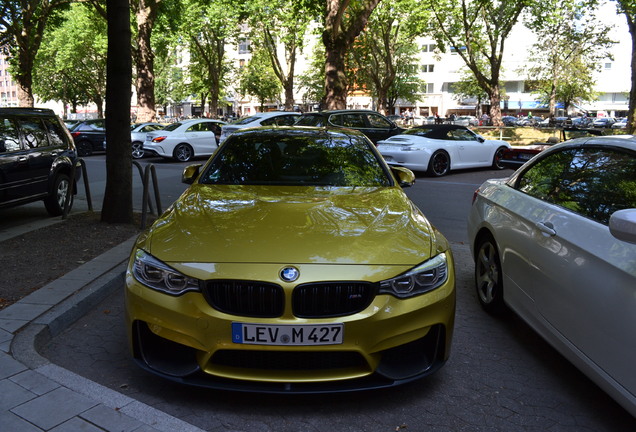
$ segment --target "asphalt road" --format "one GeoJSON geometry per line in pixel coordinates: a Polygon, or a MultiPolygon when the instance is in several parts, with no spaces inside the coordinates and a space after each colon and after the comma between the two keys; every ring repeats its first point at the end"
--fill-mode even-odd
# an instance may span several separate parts
{"type": "MultiPolygon", "coordinates": [[[[142,371],[130,361],[125,334],[122,291],[115,293],[47,346],[43,354],[53,362],[88,378],[209,431],[410,431],[510,431],[633,432],[636,428],[636,420],[555,351],[518,318],[495,319],[484,313],[479,306],[472,285],[473,264],[468,249],[466,234],[466,219],[474,189],[486,178],[506,176],[510,171],[470,170],[439,178],[419,177],[416,185],[405,191],[452,243],[456,261],[458,298],[457,315],[451,358],[439,372],[428,378],[397,388],[365,392],[313,396],[261,395],[188,388],[167,382],[142,371]]],[[[185,187],[179,182],[183,165],[145,158],[142,163],[154,162],[157,169],[164,207],[177,197],[185,187]]],[[[103,196],[103,156],[94,156],[86,160],[94,196],[103,196]]],[[[13,212],[37,218],[39,208],[37,203],[13,212]]],[[[3,224],[16,223],[5,209],[2,213],[3,224]]],[[[86,201],[79,195],[74,211],[81,211],[86,201]]],[[[136,195],[141,196],[140,187],[136,185],[136,195]]]]}

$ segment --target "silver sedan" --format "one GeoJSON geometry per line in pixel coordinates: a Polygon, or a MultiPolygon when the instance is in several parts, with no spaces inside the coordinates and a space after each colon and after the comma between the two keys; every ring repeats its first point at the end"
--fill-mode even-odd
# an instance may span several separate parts
{"type": "Polygon", "coordinates": [[[556,145],[544,151],[523,166],[508,179],[488,180],[476,192],[468,223],[468,232],[475,261],[475,284],[479,300],[485,310],[491,313],[501,313],[510,308],[576,366],[636,417],[636,279],[636,138],[593,137],[578,139],[556,145]]]}

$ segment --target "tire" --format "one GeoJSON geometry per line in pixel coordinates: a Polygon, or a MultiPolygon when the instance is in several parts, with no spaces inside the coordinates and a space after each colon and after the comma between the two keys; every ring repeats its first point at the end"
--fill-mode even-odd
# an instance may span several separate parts
{"type": "Polygon", "coordinates": [[[69,176],[65,174],[61,173],[56,176],[49,192],[49,196],[43,200],[47,211],[52,216],[59,216],[63,213],[66,196],[69,192],[71,194],[70,209],[73,203],[73,194],[69,176]]]}
{"type": "Polygon", "coordinates": [[[502,269],[498,250],[495,241],[489,236],[483,238],[479,241],[475,250],[475,272],[474,276],[476,292],[480,303],[483,309],[487,312],[494,315],[501,315],[507,310],[503,298],[503,284],[502,269]]]}
{"type": "Polygon", "coordinates": [[[92,155],[93,152],[92,145],[89,141],[84,140],[77,143],[76,145],[78,156],[83,157],[92,155]]]}
{"type": "Polygon", "coordinates": [[[502,170],[506,168],[501,162],[504,153],[506,149],[505,147],[501,147],[496,150],[496,151],[493,157],[493,161],[492,166],[495,169],[502,170]]]}
{"type": "Polygon", "coordinates": [[[181,162],[187,162],[191,160],[194,156],[194,152],[191,146],[187,144],[180,144],[175,147],[173,154],[173,158],[181,162]]]}
{"type": "Polygon", "coordinates": [[[449,154],[442,150],[437,150],[439,151],[434,152],[429,161],[428,168],[427,172],[431,175],[437,177],[443,176],[447,174],[450,170],[450,159],[449,154]]]}
{"type": "Polygon", "coordinates": [[[133,159],[140,159],[144,157],[144,154],[143,143],[138,141],[132,143],[132,155],[133,159]]]}

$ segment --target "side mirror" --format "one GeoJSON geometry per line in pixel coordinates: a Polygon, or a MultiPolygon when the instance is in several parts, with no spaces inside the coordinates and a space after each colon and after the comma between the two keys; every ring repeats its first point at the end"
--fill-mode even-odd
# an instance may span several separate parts
{"type": "Polygon", "coordinates": [[[182,183],[189,184],[193,184],[196,178],[198,177],[200,169],[202,165],[200,164],[193,164],[195,165],[190,165],[184,168],[182,175],[182,183]]]}
{"type": "Polygon", "coordinates": [[[626,209],[617,211],[611,215],[609,225],[610,233],[616,238],[623,241],[636,244],[636,209],[626,209]]]}
{"type": "Polygon", "coordinates": [[[406,168],[402,167],[391,167],[391,170],[394,176],[398,180],[398,184],[402,187],[408,187],[412,186],[415,182],[415,177],[414,173],[410,170],[406,168]]]}

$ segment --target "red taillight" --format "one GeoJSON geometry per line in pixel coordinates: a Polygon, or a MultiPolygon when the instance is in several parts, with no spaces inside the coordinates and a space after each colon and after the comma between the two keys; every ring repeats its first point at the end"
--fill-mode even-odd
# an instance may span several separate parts
{"type": "Polygon", "coordinates": [[[478,189],[476,189],[473,195],[472,202],[473,205],[480,191],[479,187],[478,189]]]}
{"type": "Polygon", "coordinates": [[[167,138],[167,136],[160,136],[153,138],[151,141],[155,143],[157,143],[161,142],[167,138]]]}
{"type": "Polygon", "coordinates": [[[74,138],[80,135],[82,133],[80,132],[72,132],[71,134],[74,138]]]}

